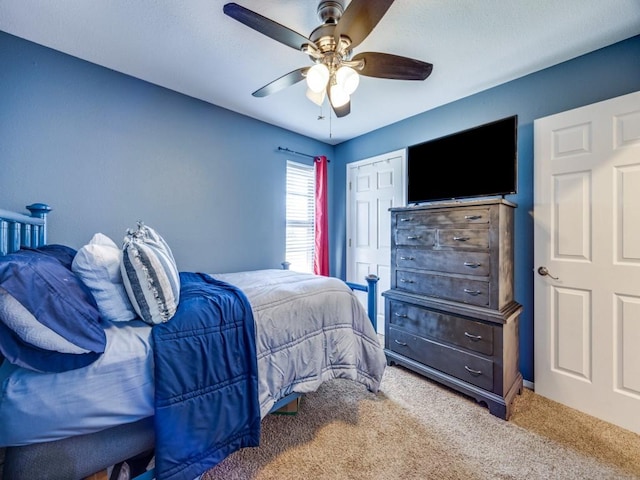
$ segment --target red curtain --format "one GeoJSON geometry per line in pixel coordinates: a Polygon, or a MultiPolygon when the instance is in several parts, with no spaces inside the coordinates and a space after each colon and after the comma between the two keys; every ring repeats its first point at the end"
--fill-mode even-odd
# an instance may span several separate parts
{"type": "Polygon", "coordinates": [[[318,156],[314,158],[315,172],[315,243],[314,269],[314,273],[319,275],[329,276],[328,214],[327,191],[327,165],[328,161],[325,156],[318,156]]]}

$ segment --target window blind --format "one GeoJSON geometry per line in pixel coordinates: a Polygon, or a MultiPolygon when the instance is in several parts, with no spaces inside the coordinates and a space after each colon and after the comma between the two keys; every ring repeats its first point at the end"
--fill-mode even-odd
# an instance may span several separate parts
{"type": "Polygon", "coordinates": [[[286,260],[291,263],[290,270],[313,273],[313,268],[315,237],[314,221],[315,215],[315,182],[313,165],[307,165],[288,161],[286,179],[286,260]]]}

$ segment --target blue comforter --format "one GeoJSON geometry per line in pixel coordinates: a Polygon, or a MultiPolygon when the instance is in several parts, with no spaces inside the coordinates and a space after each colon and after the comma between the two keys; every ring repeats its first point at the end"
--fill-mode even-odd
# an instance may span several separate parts
{"type": "Polygon", "coordinates": [[[169,322],[157,325],[151,330],[154,345],[156,458],[155,463],[156,479],[161,480],[191,480],[218,463],[238,449],[259,444],[261,415],[258,397],[258,376],[254,321],[250,304],[242,291],[236,287],[203,274],[182,272],[180,276],[181,283],[180,302],[176,314],[169,322]]]}

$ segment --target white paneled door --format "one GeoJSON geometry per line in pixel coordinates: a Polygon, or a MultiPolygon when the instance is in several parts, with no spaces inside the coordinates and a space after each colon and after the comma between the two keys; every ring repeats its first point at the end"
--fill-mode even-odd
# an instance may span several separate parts
{"type": "Polygon", "coordinates": [[[640,434],[640,91],[534,121],[534,196],[535,390],[539,394],[640,434]]]}
{"type": "MultiPolygon", "coordinates": [[[[404,205],[405,182],[404,177],[406,150],[402,149],[347,165],[347,281],[358,283],[365,283],[365,277],[370,274],[378,275],[377,327],[378,333],[384,333],[384,300],[380,293],[390,288],[390,215],[389,208],[404,205]]],[[[366,296],[361,293],[360,298],[366,308],[366,296]]]]}

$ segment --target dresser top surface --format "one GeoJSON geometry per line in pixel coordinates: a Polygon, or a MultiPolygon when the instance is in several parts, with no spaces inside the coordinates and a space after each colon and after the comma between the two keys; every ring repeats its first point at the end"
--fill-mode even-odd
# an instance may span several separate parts
{"type": "Polygon", "coordinates": [[[399,207],[393,207],[389,209],[390,212],[401,211],[414,211],[429,210],[451,208],[487,206],[498,204],[500,204],[514,208],[517,208],[516,204],[503,198],[490,198],[488,199],[458,200],[459,201],[442,201],[399,207]]]}

